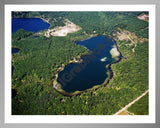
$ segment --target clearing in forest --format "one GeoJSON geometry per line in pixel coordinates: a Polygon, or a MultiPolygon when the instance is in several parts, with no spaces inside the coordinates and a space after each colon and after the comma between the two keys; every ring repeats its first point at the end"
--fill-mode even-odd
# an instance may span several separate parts
{"type": "Polygon", "coordinates": [[[47,37],[51,36],[49,35],[54,36],[67,36],[68,33],[71,33],[76,32],[82,29],[81,28],[81,27],[78,26],[72,22],[67,19],[65,21],[65,26],[60,26],[52,29],[48,29],[48,30],[45,34],[46,38],[47,37]]]}

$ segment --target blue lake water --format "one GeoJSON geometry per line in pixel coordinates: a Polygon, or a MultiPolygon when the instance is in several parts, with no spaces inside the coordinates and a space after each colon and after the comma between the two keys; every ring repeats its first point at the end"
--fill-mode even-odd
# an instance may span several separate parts
{"type": "Polygon", "coordinates": [[[61,87],[64,91],[68,93],[72,93],[76,91],[83,91],[92,88],[93,86],[102,84],[108,76],[107,73],[108,69],[105,66],[116,61],[114,57],[113,59],[111,53],[110,55],[110,51],[115,43],[114,41],[113,41],[109,38],[105,36],[101,35],[102,36],[96,36],[83,41],[79,41],[75,43],[77,43],[77,45],[82,45],[88,48],[91,52],[91,54],[83,56],[82,59],[84,60],[80,63],[72,63],[64,67],[64,71],[63,69],[58,75],[57,81],[61,86],[61,87]]]}
{"type": "Polygon", "coordinates": [[[20,49],[16,48],[12,48],[12,54],[17,53],[18,53],[20,49]]]}
{"type": "MultiPolygon", "coordinates": [[[[16,48],[12,48],[12,54],[18,53],[20,49],[16,48]]],[[[14,68],[12,65],[12,75],[13,77],[14,68]]]]}
{"type": "Polygon", "coordinates": [[[41,36],[35,36],[31,38],[37,38],[41,36]]]}
{"type": "Polygon", "coordinates": [[[26,30],[27,31],[37,32],[41,30],[48,29],[50,26],[51,25],[41,19],[37,18],[13,18],[12,21],[12,34],[16,32],[17,30],[22,29],[26,30]]]}

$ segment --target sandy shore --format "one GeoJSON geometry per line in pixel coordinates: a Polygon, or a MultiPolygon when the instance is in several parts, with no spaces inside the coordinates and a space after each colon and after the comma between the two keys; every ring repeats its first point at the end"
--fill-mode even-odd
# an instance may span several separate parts
{"type": "Polygon", "coordinates": [[[115,45],[114,45],[112,49],[110,50],[110,54],[111,54],[113,58],[120,56],[120,54],[115,45]]]}

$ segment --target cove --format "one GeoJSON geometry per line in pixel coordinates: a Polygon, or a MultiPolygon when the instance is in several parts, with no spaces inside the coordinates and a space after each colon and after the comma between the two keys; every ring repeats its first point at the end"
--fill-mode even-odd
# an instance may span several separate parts
{"type": "Polygon", "coordinates": [[[121,58],[121,54],[118,49],[115,41],[111,38],[107,36],[103,35],[99,35],[87,39],[82,41],[77,41],[76,43],[77,45],[81,45],[89,49],[90,50],[89,54],[86,55],[81,57],[81,61],[71,63],[63,67],[61,71],[57,74],[55,79],[53,82],[53,88],[64,95],[69,96],[70,96],[81,93],[88,90],[97,89],[102,86],[104,86],[108,83],[112,76],[112,72],[110,68],[110,65],[120,60],[121,58]]]}

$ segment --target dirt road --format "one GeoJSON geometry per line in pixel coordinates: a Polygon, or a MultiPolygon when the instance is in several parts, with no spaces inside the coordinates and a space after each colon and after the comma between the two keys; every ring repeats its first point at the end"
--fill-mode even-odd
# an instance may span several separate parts
{"type": "Polygon", "coordinates": [[[123,108],[114,114],[115,115],[121,115],[119,114],[124,112],[123,111],[129,112],[126,110],[133,104],[144,96],[150,91],[148,90],[134,100],[127,105],[123,108]]]}

